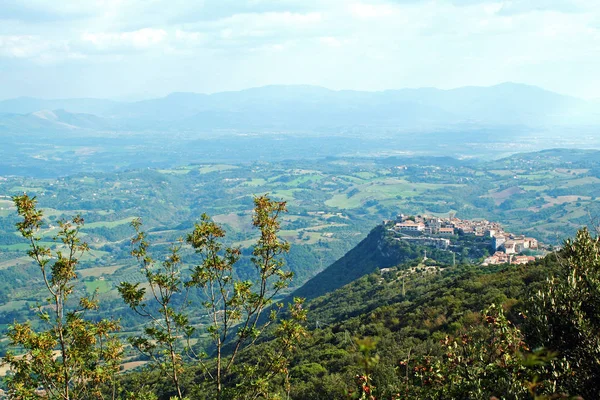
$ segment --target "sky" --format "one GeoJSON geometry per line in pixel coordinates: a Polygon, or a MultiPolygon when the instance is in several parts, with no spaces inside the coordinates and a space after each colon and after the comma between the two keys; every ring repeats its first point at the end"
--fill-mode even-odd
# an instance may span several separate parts
{"type": "Polygon", "coordinates": [[[311,84],[338,90],[347,89],[371,91],[409,87],[436,87],[445,89],[469,85],[486,86],[508,81],[525,83],[583,98],[600,98],[600,0],[223,0],[0,0],[0,99],[24,96],[49,98],[90,97],[130,100],[161,96],[180,91],[209,93],[275,84],[311,84]]]}

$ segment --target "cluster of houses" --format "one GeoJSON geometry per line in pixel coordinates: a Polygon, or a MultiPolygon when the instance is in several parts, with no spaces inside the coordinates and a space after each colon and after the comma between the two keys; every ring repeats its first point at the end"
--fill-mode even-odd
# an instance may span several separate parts
{"type": "Polygon", "coordinates": [[[526,264],[536,259],[532,256],[518,255],[528,249],[533,250],[537,250],[539,246],[538,241],[534,238],[502,232],[497,232],[492,237],[492,246],[495,252],[492,256],[488,257],[484,260],[483,265],[508,263],[515,264],[526,264]]]}
{"type": "Polygon", "coordinates": [[[483,261],[482,265],[501,264],[507,263],[514,264],[526,264],[532,261],[535,261],[536,257],[532,256],[512,254],[508,254],[501,251],[496,251],[493,255],[488,257],[483,261]]]}
{"type": "Polygon", "coordinates": [[[535,257],[520,254],[527,250],[537,250],[539,245],[536,239],[506,232],[499,223],[485,220],[462,220],[453,216],[446,218],[422,215],[410,216],[399,214],[391,229],[399,233],[410,235],[403,239],[422,240],[435,243],[435,247],[446,248],[450,243],[450,239],[440,239],[440,236],[467,235],[486,237],[490,239],[490,248],[495,252],[484,260],[483,265],[508,263],[517,264],[525,264],[536,259],[535,257]]]}
{"type": "Polygon", "coordinates": [[[482,220],[464,220],[454,217],[444,218],[424,215],[410,216],[400,214],[396,220],[393,227],[394,230],[408,232],[420,232],[426,234],[441,235],[472,234],[478,236],[487,236],[491,237],[497,233],[503,233],[503,229],[499,223],[482,220]]]}

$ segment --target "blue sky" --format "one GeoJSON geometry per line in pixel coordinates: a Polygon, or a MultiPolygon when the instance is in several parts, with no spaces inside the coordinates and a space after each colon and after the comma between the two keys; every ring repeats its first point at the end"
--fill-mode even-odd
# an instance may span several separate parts
{"type": "Polygon", "coordinates": [[[205,0],[0,0],[0,99],[21,96],[52,97],[94,97],[128,99],[162,96],[175,91],[214,92],[273,84],[310,84],[336,89],[376,90],[428,86],[447,88],[469,85],[491,85],[506,81],[521,82],[584,98],[600,98],[600,0],[205,0]]]}

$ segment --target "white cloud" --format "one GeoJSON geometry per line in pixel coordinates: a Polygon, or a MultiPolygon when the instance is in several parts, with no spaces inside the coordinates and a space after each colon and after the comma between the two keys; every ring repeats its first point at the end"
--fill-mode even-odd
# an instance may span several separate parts
{"type": "Polygon", "coordinates": [[[196,44],[203,42],[206,36],[203,32],[191,31],[186,31],[178,29],[175,32],[175,38],[179,41],[196,44]]]}
{"type": "Polygon", "coordinates": [[[350,4],[349,9],[353,16],[366,19],[384,17],[392,15],[394,12],[394,6],[386,4],[376,4],[358,3],[350,4]]]}
{"type": "Polygon", "coordinates": [[[56,41],[48,40],[36,35],[0,35],[0,57],[5,57],[11,59],[30,59],[37,63],[53,63],[65,59],[75,59],[84,57],[82,54],[72,51],[67,41],[56,41]]]}
{"type": "Polygon", "coordinates": [[[320,40],[324,45],[331,47],[341,47],[342,45],[342,41],[334,37],[321,37],[320,40]]]}
{"type": "MultiPolygon", "coordinates": [[[[53,3],[43,0],[0,0],[0,64],[15,65],[14,70],[26,71],[28,66],[62,62],[53,75],[61,74],[62,69],[89,75],[104,90],[126,94],[154,80],[164,93],[176,90],[216,91],[272,83],[309,83],[341,89],[380,89],[411,86],[451,87],[472,84],[485,85],[510,80],[526,82],[573,94],[600,92],[596,76],[600,61],[600,1],[584,0],[124,0],[63,0],[53,3]],[[128,76],[120,84],[111,86],[115,74],[128,76]],[[85,70],[77,63],[72,58],[86,58],[85,70]],[[174,70],[171,84],[161,78],[174,70]]],[[[7,89],[0,86],[0,97],[6,97],[7,89]]],[[[47,70],[40,67],[34,72],[43,76],[47,70]]],[[[68,86],[70,76],[64,76],[68,86]]],[[[12,92],[19,94],[15,85],[12,92]]]]}
{"type": "Polygon", "coordinates": [[[125,49],[129,48],[142,49],[147,49],[154,46],[159,45],[164,42],[167,37],[167,32],[163,29],[144,28],[139,30],[129,32],[111,33],[102,32],[98,33],[92,33],[86,32],[81,35],[81,42],[93,45],[96,49],[101,50],[125,49]]]}
{"type": "Polygon", "coordinates": [[[305,38],[319,37],[323,28],[324,16],[321,12],[298,13],[286,12],[266,12],[264,13],[246,13],[238,14],[212,21],[185,25],[195,32],[201,32],[204,39],[202,44],[210,48],[223,50],[234,48],[241,52],[264,49],[277,50],[274,46],[289,41],[301,40],[305,38]]]}
{"type": "Polygon", "coordinates": [[[20,58],[28,58],[36,55],[40,53],[44,46],[40,43],[39,38],[30,35],[22,36],[18,36],[0,36],[0,54],[1,54],[7,57],[20,58]]]}
{"type": "Polygon", "coordinates": [[[506,0],[502,2],[502,6],[498,13],[508,15],[536,12],[549,12],[571,13],[583,11],[583,8],[580,7],[578,1],[570,0],[506,0]]]}
{"type": "Polygon", "coordinates": [[[212,28],[223,29],[231,29],[232,32],[241,32],[252,33],[253,31],[268,32],[299,30],[318,26],[323,19],[322,13],[318,12],[305,13],[279,12],[268,12],[264,13],[252,13],[236,14],[229,17],[209,22],[210,23],[200,24],[199,26],[209,30],[212,28]]]}
{"type": "Polygon", "coordinates": [[[78,1],[62,0],[59,2],[52,2],[45,0],[2,0],[2,7],[0,7],[0,21],[17,21],[39,23],[58,21],[65,21],[78,19],[93,16],[95,11],[94,7],[89,7],[95,3],[88,1],[78,1]]]}

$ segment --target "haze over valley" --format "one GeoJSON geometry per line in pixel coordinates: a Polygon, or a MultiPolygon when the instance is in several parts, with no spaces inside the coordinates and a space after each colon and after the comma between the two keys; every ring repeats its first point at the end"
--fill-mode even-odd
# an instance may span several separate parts
{"type": "Polygon", "coordinates": [[[34,174],[61,175],[76,170],[89,172],[118,170],[126,168],[182,166],[191,163],[268,161],[336,156],[360,156],[428,155],[467,158],[497,159],[515,153],[551,148],[598,148],[600,119],[597,103],[558,94],[522,84],[505,83],[490,87],[468,87],[451,90],[425,89],[392,90],[379,92],[335,91],[313,86],[274,86],[208,95],[178,92],[162,98],[129,103],[88,99],[45,100],[31,98],[19,98],[0,102],[0,129],[4,137],[1,150],[0,172],[6,175],[34,174]]]}

